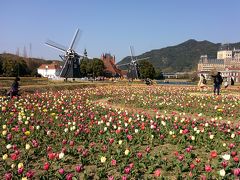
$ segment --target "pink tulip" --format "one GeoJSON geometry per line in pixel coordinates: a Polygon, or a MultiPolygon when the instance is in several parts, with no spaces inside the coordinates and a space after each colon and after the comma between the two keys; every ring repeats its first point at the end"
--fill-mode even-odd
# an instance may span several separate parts
{"type": "Polygon", "coordinates": [[[83,167],[80,163],[80,165],[77,165],[75,168],[76,172],[80,173],[83,169],[83,167]]]}
{"type": "Polygon", "coordinates": [[[73,174],[69,173],[68,175],[67,173],[66,180],[72,180],[73,176],[73,174]]]}
{"type": "Polygon", "coordinates": [[[205,171],[207,172],[211,172],[212,171],[212,167],[209,165],[205,165],[205,171]]]}
{"type": "Polygon", "coordinates": [[[22,174],[24,170],[22,167],[20,168],[18,168],[18,174],[22,174]]]}
{"type": "Polygon", "coordinates": [[[108,180],[114,180],[114,176],[110,176],[109,175],[108,180]]]}
{"type": "Polygon", "coordinates": [[[59,174],[63,175],[65,171],[64,170],[63,168],[62,168],[58,170],[59,174]]]}
{"type": "Polygon", "coordinates": [[[156,177],[160,177],[161,173],[161,170],[160,169],[156,169],[154,172],[154,176],[156,177]]]}
{"type": "Polygon", "coordinates": [[[131,168],[129,167],[125,167],[124,172],[125,174],[129,174],[131,170],[131,168]]]}
{"type": "Polygon", "coordinates": [[[240,168],[237,168],[233,169],[233,174],[236,176],[240,176],[240,168]]]}
{"type": "Polygon", "coordinates": [[[29,178],[33,178],[34,174],[35,173],[31,170],[29,170],[26,174],[27,177],[29,178]]]}
{"type": "Polygon", "coordinates": [[[111,159],[111,164],[112,166],[116,166],[117,162],[114,158],[112,161],[111,159]]]}
{"type": "Polygon", "coordinates": [[[137,156],[140,160],[142,157],[142,153],[140,152],[139,153],[138,151],[137,156]]]}
{"type": "Polygon", "coordinates": [[[6,180],[12,180],[12,173],[7,173],[4,175],[5,179],[6,180]]]}

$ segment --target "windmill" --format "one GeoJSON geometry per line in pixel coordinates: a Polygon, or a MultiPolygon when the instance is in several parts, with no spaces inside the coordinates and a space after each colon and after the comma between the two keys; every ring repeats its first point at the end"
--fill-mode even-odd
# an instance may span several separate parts
{"type": "Polygon", "coordinates": [[[65,53],[63,54],[65,55],[59,55],[60,57],[64,62],[64,64],[62,68],[60,73],[60,77],[69,78],[79,78],[81,77],[80,68],[80,59],[85,57],[85,55],[82,55],[75,52],[75,49],[78,41],[80,37],[79,30],[80,29],[77,29],[69,47],[70,48],[66,48],[66,47],[54,42],[50,40],[48,40],[45,44],[51,47],[59,50],[65,53]]]}
{"type": "Polygon", "coordinates": [[[127,77],[133,79],[138,79],[139,77],[139,66],[137,62],[141,60],[145,60],[150,58],[149,57],[138,59],[137,58],[135,55],[133,46],[130,46],[131,61],[128,63],[117,65],[118,67],[121,66],[128,66],[128,72],[127,77]]]}

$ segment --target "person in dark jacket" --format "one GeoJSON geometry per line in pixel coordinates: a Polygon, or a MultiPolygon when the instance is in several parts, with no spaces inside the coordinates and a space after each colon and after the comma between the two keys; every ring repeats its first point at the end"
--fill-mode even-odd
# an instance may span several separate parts
{"type": "Polygon", "coordinates": [[[214,95],[217,93],[218,96],[220,93],[221,83],[222,85],[223,79],[221,75],[221,72],[218,72],[217,75],[211,77],[215,78],[214,79],[214,95]]]}
{"type": "Polygon", "coordinates": [[[234,80],[232,76],[231,79],[231,85],[234,85],[234,80]]]}
{"type": "Polygon", "coordinates": [[[18,81],[20,81],[20,78],[18,77],[16,77],[12,85],[11,84],[11,88],[8,93],[8,94],[11,98],[12,100],[13,96],[16,96],[18,99],[19,95],[19,85],[18,81]]]}

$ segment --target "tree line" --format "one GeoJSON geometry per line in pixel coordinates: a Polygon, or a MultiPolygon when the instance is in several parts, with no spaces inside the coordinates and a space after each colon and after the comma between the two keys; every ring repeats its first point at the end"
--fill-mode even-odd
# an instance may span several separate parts
{"type": "MultiPolygon", "coordinates": [[[[12,77],[15,76],[37,76],[37,68],[42,64],[49,64],[53,62],[51,61],[47,61],[40,59],[31,58],[26,58],[10,54],[0,54],[0,76],[12,77]]],[[[91,60],[89,59],[85,58],[80,61],[80,68],[81,76],[84,77],[93,77],[104,76],[109,77],[109,74],[106,73],[103,61],[101,59],[95,58],[91,60]]],[[[163,78],[161,71],[157,70],[156,71],[154,67],[148,60],[144,60],[139,62],[139,68],[140,78],[143,79],[147,78],[154,79],[159,79],[163,78]]]]}

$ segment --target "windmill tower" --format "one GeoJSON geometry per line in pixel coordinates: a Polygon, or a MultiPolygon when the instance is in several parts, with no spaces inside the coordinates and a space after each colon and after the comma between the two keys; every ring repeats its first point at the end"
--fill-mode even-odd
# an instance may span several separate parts
{"type": "Polygon", "coordinates": [[[51,47],[59,50],[65,53],[64,55],[59,55],[60,57],[64,62],[63,68],[62,68],[60,73],[60,77],[69,78],[79,78],[81,77],[80,68],[80,58],[84,57],[86,56],[76,53],[75,50],[76,46],[78,41],[80,37],[79,33],[79,29],[77,29],[70,44],[69,48],[67,48],[63,46],[52,41],[48,40],[45,44],[51,47]]]}
{"type": "Polygon", "coordinates": [[[128,63],[118,65],[118,67],[121,66],[126,66],[128,67],[128,71],[127,76],[129,79],[138,79],[140,75],[139,72],[139,66],[137,62],[141,60],[145,60],[150,58],[149,57],[138,59],[137,58],[135,55],[133,46],[130,46],[131,61],[128,63]]]}

